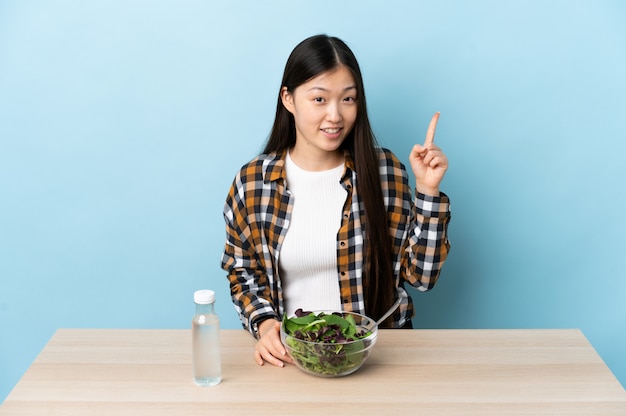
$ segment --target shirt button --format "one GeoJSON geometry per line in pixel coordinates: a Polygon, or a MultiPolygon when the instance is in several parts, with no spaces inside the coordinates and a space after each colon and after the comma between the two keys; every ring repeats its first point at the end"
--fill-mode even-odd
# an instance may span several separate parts
{"type": "Polygon", "coordinates": [[[346,245],[345,241],[341,241],[340,244],[341,247],[344,247],[346,245]]]}

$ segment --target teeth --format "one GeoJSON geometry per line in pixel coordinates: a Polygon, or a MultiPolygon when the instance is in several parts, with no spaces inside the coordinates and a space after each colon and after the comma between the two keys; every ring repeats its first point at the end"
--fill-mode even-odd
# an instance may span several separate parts
{"type": "Polygon", "coordinates": [[[336,128],[332,129],[324,129],[322,130],[330,134],[334,134],[339,132],[340,130],[339,128],[336,128]]]}

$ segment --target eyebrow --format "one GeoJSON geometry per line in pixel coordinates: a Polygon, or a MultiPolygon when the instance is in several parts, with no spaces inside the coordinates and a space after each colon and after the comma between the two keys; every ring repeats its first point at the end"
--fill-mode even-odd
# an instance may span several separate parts
{"type": "MultiPolygon", "coordinates": [[[[309,91],[318,90],[326,92],[329,92],[329,90],[323,87],[319,86],[315,86],[311,88],[310,87],[309,91]]],[[[342,90],[344,91],[353,90],[351,89],[356,89],[356,85],[353,85],[346,87],[342,90]]]]}

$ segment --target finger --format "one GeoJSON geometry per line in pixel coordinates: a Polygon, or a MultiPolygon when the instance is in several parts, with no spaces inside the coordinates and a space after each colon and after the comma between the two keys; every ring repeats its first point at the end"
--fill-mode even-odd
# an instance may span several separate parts
{"type": "Polygon", "coordinates": [[[271,364],[278,367],[284,367],[284,362],[272,355],[271,353],[267,352],[265,356],[264,357],[265,360],[271,364]]]}
{"type": "Polygon", "coordinates": [[[291,357],[282,345],[281,343],[282,349],[282,351],[280,356],[278,357],[284,362],[285,362],[293,364],[293,361],[291,357]]]}
{"type": "Polygon", "coordinates": [[[426,153],[429,150],[427,149],[421,145],[417,144],[415,144],[412,149],[410,155],[410,157],[418,158],[419,157],[423,157],[426,153]]]}
{"type": "Polygon", "coordinates": [[[275,353],[279,356],[286,356],[287,354],[286,350],[280,339],[277,339],[273,341],[272,346],[274,350],[275,353]]]}
{"type": "MultiPolygon", "coordinates": [[[[259,361],[259,356],[261,359],[261,361],[265,361],[275,366],[282,367],[284,366],[284,363],[273,354],[273,352],[265,348],[262,348],[262,347],[257,350],[255,355],[257,358],[257,364],[259,361]]],[[[259,364],[262,365],[264,364],[259,364]]]]}
{"type": "Polygon", "coordinates": [[[436,158],[440,158],[444,156],[442,152],[438,149],[433,149],[422,155],[422,162],[425,164],[430,164],[431,161],[436,158]]]}
{"type": "Polygon", "coordinates": [[[281,323],[279,322],[275,322],[272,329],[274,332],[276,336],[271,339],[271,344],[274,353],[280,355],[280,356],[284,356],[286,355],[286,351],[281,341],[280,336],[280,329],[281,323]]]}
{"type": "Polygon", "coordinates": [[[256,361],[258,365],[263,366],[264,362],[264,361],[260,353],[258,353],[260,352],[255,350],[254,354],[255,360],[256,361]]]}
{"type": "Polygon", "coordinates": [[[438,121],[440,114],[440,112],[436,112],[432,118],[429,125],[427,132],[426,137],[424,144],[425,147],[432,144],[434,141],[435,134],[438,121]]]}
{"type": "MultiPolygon", "coordinates": [[[[279,336],[273,342],[273,347],[277,354],[279,354],[280,359],[285,362],[289,363],[293,363],[293,361],[289,355],[279,336]]],[[[281,323],[277,322],[274,327],[275,330],[279,333],[280,333],[280,329],[281,323]]]]}
{"type": "Polygon", "coordinates": [[[427,163],[430,168],[446,168],[447,166],[447,160],[446,158],[441,156],[437,156],[427,163]]]}

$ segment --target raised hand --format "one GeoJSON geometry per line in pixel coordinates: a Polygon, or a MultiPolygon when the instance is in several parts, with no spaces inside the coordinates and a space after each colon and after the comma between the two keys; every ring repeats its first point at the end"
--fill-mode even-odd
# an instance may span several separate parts
{"type": "Polygon", "coordinates": [[[440,113],[438,111],[431,119],[423,145],[416,144],[412,149],[409,156],[409,161],[416,180],[416,190],[421,193],[432,196],[439,196],[439,186],[443,178],[448,167],[448,159],[439,147],[434,144],[434,139],[437,125],[440,113]]]}

